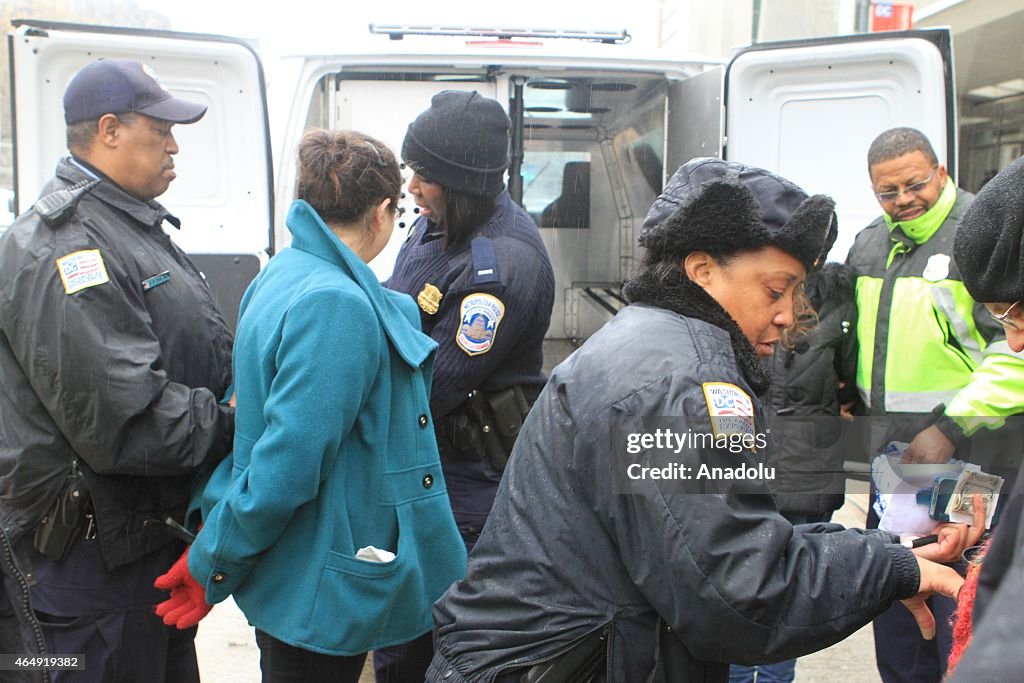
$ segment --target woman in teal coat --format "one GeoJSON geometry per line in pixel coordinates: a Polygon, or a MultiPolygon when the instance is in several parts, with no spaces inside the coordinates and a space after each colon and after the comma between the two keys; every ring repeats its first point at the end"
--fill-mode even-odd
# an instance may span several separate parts
{"type": "Polygon", "coordinates": [[[251,285],[242,301],[233,359],[237,398],[234,452],[215,471],[201,496],[204,525],[187,555],[187,568],[211,605],[231,595],[256,630],[264,681],[303,680],[357,681],[366,651],[410,640],[432,629],[431,605],[464,571],[466,556],[447,499],[429,408],[430,382],[435,343],[419,331],[418,307],[409,296],[383,289],[366,263],[382,250],[393,230],[402,177],[393,154],[381,143],[360,133],[311,130],[300,143],[297,193],[286,222],[293,235],[292,247],[277,254],[251,285]]]}

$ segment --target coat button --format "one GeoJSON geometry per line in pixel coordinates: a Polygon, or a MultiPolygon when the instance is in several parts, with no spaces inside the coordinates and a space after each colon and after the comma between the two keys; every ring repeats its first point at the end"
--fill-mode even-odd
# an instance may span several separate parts
{"type": "Polygon", "coordinates": [[[227,577],[221,572],[217,572],[212,575],[211,579],[213,583],[218,584],[222,583],[227,577]]]}
{"type": "Polygon", "coordinates": [[[433,486],[434,480],[431,474],[426,474],[423,478],[422,483],[424,488],[429,489],[433,486]]]}
{"type": "Polygon", "coordinates": [[[425,428],[428,424],[429,420],[426,414],[421,414],[418,419],[419,424],[421,428],[425,428]]]}
{"type": "Polygon", "coordinates": [[[447,679],[451,677],[453,673],[453,669],[447,669],[443,675],[443,679],[447,679]]]}

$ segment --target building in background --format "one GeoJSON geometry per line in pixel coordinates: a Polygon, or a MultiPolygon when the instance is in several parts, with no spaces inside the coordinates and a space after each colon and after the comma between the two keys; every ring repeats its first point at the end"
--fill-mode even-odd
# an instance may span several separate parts
{"type": "Polygon", "coordinates": [[[1024,0],[923,0],[886,3],[863,0],[723,0],[715,4],[699,0],[660,0],[658,45],[683,52],[728,57],[735,48],[755,42],[797,39],[862,32],[877,28],[900,28],[910,17],[913,28],[948,26],[952,28],[959,131],[959,182],[966,190],[977,191],[990,177],[1024,152],[1024,0]]]}
{"type": "Polygon", "coordinates": [[[958,98],[960,149],[960,184],[968,190],[976,191],[996,172],[1024,153],[1024,0],[937,0],[932,2],[918,2],[914,14],[914,28],[949,26],[953,29],[956,89],[958,98]]]}

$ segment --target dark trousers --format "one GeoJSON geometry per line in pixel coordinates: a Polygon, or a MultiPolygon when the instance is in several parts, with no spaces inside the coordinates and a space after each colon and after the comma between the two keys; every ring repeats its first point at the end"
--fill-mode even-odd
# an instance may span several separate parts
{"type": "MultiPolygon", "coordinates": [[[[492,481],[483,476],[465,476],[462,471],[445,468],[445,480],[453,506],[453,513],[468,554],[472,552],[482,530],[497,491],[497,481],[492,481]]],[[[418,638],[403,644],[378,649],[374,651],[374,666],[376,683],[403,683],[407,681],[423,681],[433,656],[433,634],[428,632],[418,638]]],[[[479,463],[462,463],[454,463],[471,471],[473,466],[479,467],[479,463]]]]}
{"type": "Polygon", "coordinates": [[[255,633],[256,641],[261,653],[260,664],[263,683],[358,683],[366,657],[365,653],[352,656],[339,656],[327,655],[296,647],[285,643],[256,628],[255,633]]]}
{"type": "Polygon", "coordinates": [[[403,683],[407,681],[420,681],[424,679],[434,653],[433,644],[433,633],[429,632],[416,639],[399,645],[379,649],[374,651],[374,666],[376,683],[403,683]]]}
{"type": "Polygon", "coordinates": [[[874,620],[874,636],[876,659],[879,673],[884,683],[939,683],[943,678],[952,643],[952,629],[949,620],[956,608],[956,602],[943,596],[934,596],[926,602],[936,619],[936,638],[928,642],[922,638],[913,616],[902,604],[895,604],[874,620]]]}
{"type": "Polygon", "coordinates": [[[100,554],[99,541],[95,540],[78,540],[63,561],[58,562],[34,552],[32,560],[37,583],[30,589],[31,603],[43,631],[49,655],[74,654],[83,655],[85,670],[51,672],[52,683],[134,683],[141,681],[160,683],[199,683],[199,673],[194,644],[197,628],[180,631],[174,627],[167,627],[154,612],[154,606],[168,596],[151,585],[155,577],[165,572],[183,551],[177,544],[156,551],[128,565],[107,571],[100,554]]]}

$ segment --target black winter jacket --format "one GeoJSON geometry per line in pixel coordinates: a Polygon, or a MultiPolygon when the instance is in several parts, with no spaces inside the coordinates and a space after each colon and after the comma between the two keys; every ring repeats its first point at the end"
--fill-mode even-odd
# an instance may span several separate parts
{"type": "MultiPolygon", "coordinates": [[[[16,605],[28,598],[20,593],[29,570],[21,553],[34,528],[63,487],[74,460],[78,461],[92,500],[103,559],[110,570],[129,563],[172,541],[165,529],[146,525],[146,520],[182,515],[187,505],[193,476],[202,465],[215,463],[230,451],[233,434],[233,409],[217,403],[230,386],[232,336],[201,273],[161,228],[164,221],[179,224],[160,204],[136,199],[103,177],[100,183],[84,195],[71,218],[51,227],[34,211],[25,212],[0,239],[0,375],[5,389],[0,394],[0,524],[3,530],[3,571],[19,585],[9,597],[16,605]]],[[[61,161],[43,195],[98,177],[93,171],[69,158],[61,161]]]]}
{"type": "Polygon", "coordinates": [[[854,429],[840,417],[841,402],[856,399],[855,375],[857,358],[856,335],[856,302],[854,296],[854,274],[849,268],[837,263],[828,263],[820,270],[808,274],[806,292],[818,315],[818,324],[804,337],[790,348],[779,346],[769,363],[772,380],[765,399],[775,443],[771,461],[776,468],[776,479],[773,488],[779,510],[783,513],[798,512],[819,515],[827,514],[843,505],[845,477],[843,470],[843,453],[848,451],[840,441],[854,429]],[[846,383],[841,396],[840,382],[846,383]]]}
{"type": "MultiPolygon", "coordinates": [[[[603,679],[610,681],[726,681],[729,662],[754,663],[785,659],[823,648],[851,634],[898,599],[914,594],[919,580],[916,560],[886,532],[864,532],[827,524],[793,527],[778,514],[764,484],[721,484],[701,493],[704,483],[652,479],[643,493],[620,493],[615,490],[626,482],[622,435],[647,429],[652,418],[681,415],[696,429],[709,429],[709,390],[751,399],[745,410],[755,426],[763,424],[763,411],[723,328],[659,307],[639,303],[628,306],[555,370],[522,429],[487,524],[469,561],[468,572],[435,606],[437,651],[426,678],[431,683],[487,681],[560,655],[589,634],[606,631],[603,679]]],[[[717,448],[683,448],[676,458],[694,474],[703,462],[754,466],[764,454],[732,454],[717,448]]]]}

